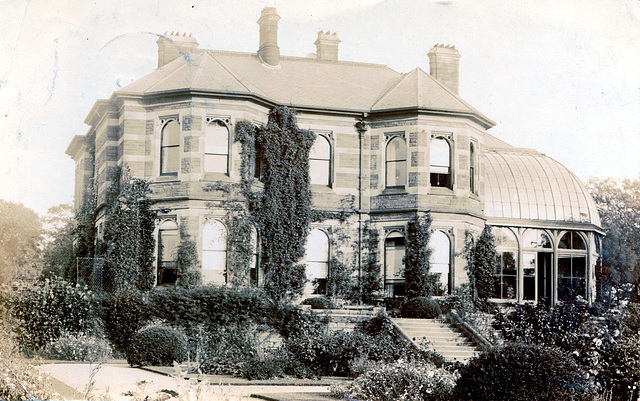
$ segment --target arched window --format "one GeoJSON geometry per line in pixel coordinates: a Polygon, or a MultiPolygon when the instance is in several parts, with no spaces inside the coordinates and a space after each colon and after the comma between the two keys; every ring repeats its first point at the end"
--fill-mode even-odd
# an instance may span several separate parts
{"type": "Polygon", "coordinates": [[[558,246],[558,299],[564,301],[571,300],[578,296],[586,297],[587,256],[585,240],[576,232],[566,232],[560,239],[558,246]]]}
{"type": "Polygon", "coordinates": [[[177,265],[176,261],[177,257],[177,251],[180,240],[177,224],[173,221],[165,221],[159,226],[158,237],[158,254],[157,285],[173,284],[176,282],[177,276],[177,265]]]}
{"type": "Polygon", "coordinates": [[[446,139],[439,137],[434,139],[431,141],[430,154],[430,182],[432,187],[442,187],[451,188],[451,151],[449,143],[446,139]]]}
{"type": "Polygon", "coordinates": [[[406,180],[406,145],[403,138],[396,136],[389,141],[386,148],[386,188],[404,188],[406,180]]]}
{"type": "Polygon", "coordinates": [[[551,304],[553,296],[553,247],[550,238],[543,230],[537,229],[527,229],[524,233],[522,239],[522,260],[523,290],[522,299],[527,300],[537,300],[546,304],[551,304]]]}
{"type": "Polygon", "coordinates": [[[325,232],[319,229],[314,229],[309,234],[307,239],[305,259],[306,261],[306,274],[308,283],[305,289],[305,293],[310,294],[326,294],[326,284],[328,275],[329,263],[329,238],[325,232]]]}
{"type": "MultiPolygon", "coordinates": [[[[510,229],[502,227],[496,227],[492,230],[495,240],[496,248],[498,255],[498,261],[495,272],[494,270],[495,286],[493,297],[503,299],[516,299],[517,295],[517,266],[518,244],[515,234],[510,229]]],[[[526,288],[532,288],[535,292],[535,270],[527,270],[528,275],[524,277],[526,288]]]]}
{"type": "Polygon", "coordinates": [[[225,124],[217,119],[207,124],[205,131],[204,164],[204,172],[228,173],[229,139],[229,132],[225,124]]]}
{"type": "Polygon", "coordinates": [[[432,250],[430,261],[430,272],[434,274],[438,274],[441,286],[440,291],[435,295],[441,295],[449,293],[450,274],[451,262],[451,243],[449,237],[441,231],[434,231],[431,237],[429,246],[433,249],[432,250]]]}
{"type": "Polygon", "coordinates": [[[385,289],[388,296],[404,296],[405,292],[404,271],[405,243],[405,237],[398,231],[393,231],[385,238],[385,289]]]}
{"type": "Polygon", "coordinates": [[[226,269],[227,230],[224,224],[218,220],[208,220],[205,224],[203,230],[203,240],[202,281],[209,283],[224,284],[226,281],[225,277],[226,269]]]}
{"type": "Polygon", "coordinates": [[[174,120],[171,120],[164,125],[161,132],[161,146],[160,167],[162,175],[177,175],[180,159],[179,149],[180,139],[180,128],[178,122],[174,120]]]}
{"type": "Polygon", "coordinates": [[[470,145],[470,172],[469,170],[470,178],[470,190],[472,193],[476,193],[476,153],[475,146],[473,142],[471,142],[470,145]]]}
{"type": "Polygon", "coordinates": [[[327,186],[331,186],[331,146],[329,140],[322,135],[317,134],[314,144],[310,151],[309,157],[310,179],[311,184],[327,186]]]}

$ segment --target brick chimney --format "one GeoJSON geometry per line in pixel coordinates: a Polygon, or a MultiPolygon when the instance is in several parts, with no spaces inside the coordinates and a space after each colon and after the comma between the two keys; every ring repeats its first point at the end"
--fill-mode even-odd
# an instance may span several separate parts
{"type": "Polygon", "coordinates": [[[277,42],[277,25],[280,18],[276,11],[275,7],[265,7],[262,11],[260,18],[257,22],[260,27],[260,42],[258,52],[259,58],[265,63],[272,66],[276,66],[279,64],[280,52],[277,42]]]}
{"type": "Polygon", "coordinates": [[[337,35],[337,31],[332,34],[328,30],[325,34],[323,31],[319,31],[318,34],[317,39],[314,44],[316,45],[316,58],[320,60],[338,61],[338,49],[340,41],[337,35]]]}
{"type": "Polygon", "coordinates": [[[458,95],[459,93],[459,60],[461,56],[455,46],[451,45],[446,45],[436,44],[428,53],[430,69],[430,75],[442,83],[458,95]]]}
{"type": "Polygon", "coordinates": [[[187,56],[196,49],[200,46],[195,38],[190,33],[188,37],[185,33],[181,35],[177,32],[169,34],[166,31],[165,34],[160,36],[157,41],[158,47],[158,68],[160,68],[174,60],[182,56],[187,56]]]}

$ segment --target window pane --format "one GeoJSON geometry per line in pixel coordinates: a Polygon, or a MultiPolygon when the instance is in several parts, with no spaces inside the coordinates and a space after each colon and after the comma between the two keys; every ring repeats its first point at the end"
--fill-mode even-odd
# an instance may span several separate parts
{"type": "Polygon", "coordinates": [[[208,124],[205,130],[205,153],[212,154],[228,155],[228,139],[229,135],[228,131],[226,127],[216,122],[208,124]]]}
{"type": "Polygon", "coordinates": [[[311,149],[309,157],[313,159],[330,159],[330,145],[328,141],[325,137],[321,135],[317,135],[314,144],[311,149]]]}
{"type": "Polygon", "coordinates": [[[406,160],[406,152],[405,143],[404,139],[399,137],[395,137],[388,143],[386,151],[386,157],[387,161],[393,161],[406,160]]]}
{"type": "Polygon", "coordinates": [[[558,248],[561,249],[571,249],[571,232],[566,232],[562,237],[559,242],[558,248]]]}
{"type": "Polygon", "coordinates": [[[205,172],[210,172],[227,173],[228,169],[227,162],[227,156],[221,155],[216,155],[206,154],[204,158],[204,164],[205,172]]]}
{"type": "Polygon", "coordinates": [[[434,166],[439,166],[449,168],[450,166],[450,148],[448,143],[445,139],[437,138],[432,141],[430,151],[430,161],[432,168],[432,172],[434,166]]]}
{"type": "Polygon", "coordinates": [[[213,220],[206,223],[203,229],[203,250],[220,251],[226,251],[226,247],[227,233],[226,228],[221,222],[216,220],[213,220]]]}
{"type": "Polygon", "coordinates": [[[571,258],[569,257],[559,257],[558,260],[558,276],[561,277],[571,277],[571,258]]]}
{"type": "Polygon", "coordinates": [[[387,162],[387,182],[386,186],[391,187],[401,187],[405,185],[406,179],[406,161],[399,161],[397,162],[387,162]]]}
{"type": "Polygon", "coordinates": [[[518,244],[515,235],[510,229],[502,227],[493,227],[492,233],[494,234],[496,247],[509,248],[518,249],[518,244]]]}
{"type": "Polygon", "coordinates": [[[327,235],[321,230],[317,229],[311,231],[307,239],[306,250],[306,258],[307,262],[316,262],[327,263],[329,260],[329,240],[327,235]]]}
{"type": "Polygon", "coordinates": [[[506,252],[502,253],[502,264],[503,274],[508,275],[516,275],[516,261],[513,252],[506,252]]]}
{"type": "Polygon", "coordinates": [[[586,250],[586,247],[584,242],[582,238],[578,233],[574,232],[572,234],[572,249],[579,250],[586,250]]]}
{"type": "Polygon", "coordinates": [[[203,261],[202,268],[206,270],[225,270],[226,264],[226,251],[219,251],[203,250],[203,261]]]}
{"type": "Polygon", "coordinates": [[[329,182],[330,162],[327,160],[309,160],[310,176],[310,180],[311,184],[318,185],[323,185],[327,186],[331,183],[329,182]]]}
{"type": "Polygon", "coordinates": [[[172,261],[175,261],[176,258],[177,248],[179,244],[179,238],[177,230],[161,230],[159,233],[159,238],[161,253],[161,263],[172,261]]]}
{"type": "Polygon", "coordinates": [[[586,257],[584,256],[579,256],[577,257],[573,257],[572,260],[572,276],[575,278],[584,278],[586,275],[586,257]]]}
{"type": "Polygon", "coordinates": [[[162,131],[162,146],[179,146],[180,133],[179,124],[175,121],[169,121],[164,127],[162,131]]]}
{"type": "Polygon", "coordinates": [[[179,147],[172,147],[168,148],[163,148],[161,154],[161,161],[162,169],[161,173],[165,174],[166,173],[175,173],[178,171],[179,161],[179,147]]]}
{"type": "Polygon", "coordinates": [[[387,280],[398,281],[402,281],[403,277],[404,263],[405,250],[404,237],[396,237],[394,238],[388,238],[385,242],[385,264],[387,272],[386,277],[387,280]]]}

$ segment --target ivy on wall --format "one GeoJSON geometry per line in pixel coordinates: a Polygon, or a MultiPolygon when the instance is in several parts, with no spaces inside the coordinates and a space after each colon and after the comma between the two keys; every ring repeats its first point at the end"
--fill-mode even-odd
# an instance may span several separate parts
{"type": "Polygon", "coordinates": [[[358,297],[360,301],[366,304],[372,304],[382,288],[382,281],[380,273],[380,255],[379,244],[380,238],[379,231],[375,228],[366,223],[363,228],[362,233],[363,256],[362,265],[362,269],[359,280],[358,293],[358,297]]]}
{"type": "Polygon", "coordinates": [[[177,249],[176,256],[177,273],[176,286],[184,288],[193,288],[201,283],[201,266],[198,260],[198,256],[196,243],[186,229],[187,226],[186,219],[183,218],[179,227],[180,241],[177,249]]]}
{"type": "Polygon", "coordinates": [[[243,155],[241,170],[243,181],[241,190],[247,198],[251,219],[255,222],[262,237],[261,267],[264,274],[264,289],[274,300],[281,301],[295,295],[301,294],[306,280],[304,266],[297,263],[305,254],[305,245],[311,217],[311,195],[309,173],[309,152],[315,139],[313,132],[298,128],[294,110],[280,105],[271,111],[266,126],[256,127],[246,122],[241,122],[236,125],[236,139],[243,144],[243,155]],[[256,191],[253,184],[253,164],[257,157],[261,162],[261,179],[264,189],[256,191]]]}
{"type": "Polygon", "coordinates": [[[405,280],[406,293],[408,298],[419,297],[428,297],[441,293],[439,277],[437,275],[430,273],[430,258],[432,251],[429,247],[429,243],[431,235],[431,217],[428,213],[423,216],[414,216],[407,224],[407,232],[405,262],[404,276],[405,280]]]}
{"type": "Polygon", "coordinates": [[[109,262],[105,265],[107,281],[114,292],[131,288],[136,288],[140,290],[148,290],[152,288],[155,282],[153,263],[154,259],[153,251],[155,242],[153,235],[156,212],[151,209],[150,191],[148,183],[142,179],[131,177],[128,167],[114,173],[116,179],[112,181],[112,199],[107,214],[104,237],[106,248],[106,257],[109,262]]]}

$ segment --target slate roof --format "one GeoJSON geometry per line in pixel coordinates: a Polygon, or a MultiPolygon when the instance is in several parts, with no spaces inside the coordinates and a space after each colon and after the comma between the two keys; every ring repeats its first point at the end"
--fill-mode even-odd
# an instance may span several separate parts
{"type": "Polygon", "coordinates": [[[460,113],[474,116],[487,128],[492,127],[494,123],[424,71],[416,69],[406,74],[399,73],[384,65],[376,64],[321,60],[310,58],[281,56],[279,66],[273,67],[263,64],[255,53],[246,53],[205,50],[198,50],[177,59],[116,92],[121,95],[134,94],[150,95],[185,90],[200,91],[214,93],[255,96],[270,102],[296,107],[358,112],[371,112],[404,109],[419,109],[435,111],[460,113]]]}

